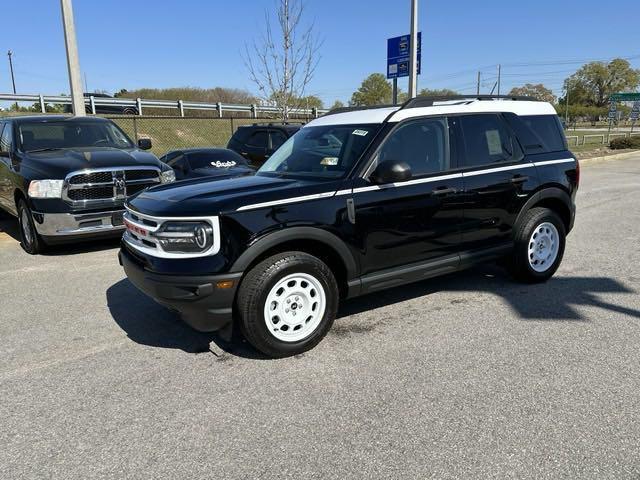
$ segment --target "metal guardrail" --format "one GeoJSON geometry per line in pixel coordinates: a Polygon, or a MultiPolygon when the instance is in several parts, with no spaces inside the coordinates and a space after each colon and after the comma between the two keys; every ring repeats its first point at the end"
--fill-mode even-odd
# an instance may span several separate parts
{"type": "MultiPolygon", "coordinates": [[[[164,100],[159,100],[111,98],[89,96],[83,100],[88,111],[95,114],[98,106],[114,106],[129,107],[139,115],[143,115],[144,108],[156,108],[177,109],[183,118],[186,110],[215,111],[219,118],[223,118],[224,112],[248,112],[252,118],[259,118],[259,114],[278,114],[279,110],[276,106],[254,104],[250,105],[214,103],[194,102],[189,102],[181,100],[170,101],[164,100]]],[[[46,113],[46,103],[55,104],[72,105],[71,97],[61,96],[14,94],[0,94],[0,101],[38,103],[42,113],[46,113]]],[[[309,116],[316,118],[330,110],[312,108],[310,109],[292,109],[288,112],[294,115],[309,116]]]]}

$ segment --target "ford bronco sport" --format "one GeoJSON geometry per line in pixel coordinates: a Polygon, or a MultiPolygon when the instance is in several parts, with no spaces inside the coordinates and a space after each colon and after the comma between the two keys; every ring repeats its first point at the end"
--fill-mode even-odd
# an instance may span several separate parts
{"type": "Polygon", "coordinates": [[[149,189],[128,201],[120,261],[132,283],[162,304],[180,313],[186,322],[199,331],[215,331],[235,322],[252,345],[267,355],[277,357],[297,354],[316,346],[332,326],[340,300],[459,270],[481,262],[505,259],[517,280],[541,283],[552,276],[562,260],[566,236],[573,224],[580,165],[568,149],[557,114],[550,104],[520,97],[465,97],[415,98],[400,106],[365,109],[339,109],[309,123],[285,143],[254,176],[218,181],[195,180],[149,189]]]}

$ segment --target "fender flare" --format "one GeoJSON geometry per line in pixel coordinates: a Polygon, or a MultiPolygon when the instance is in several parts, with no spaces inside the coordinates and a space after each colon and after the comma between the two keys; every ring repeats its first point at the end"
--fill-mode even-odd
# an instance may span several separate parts
{"type": "Polygon", "coordinates": [[[334,234],[320,228],[314,227],[291,227],[268,234],[259,240],[242,253],[233,264],[230,270],[232,272],[241,272],[246,270],[255,259],[268,250],[279,245],[289,241],[306,240],[312,240],[321,243],[335,251],[341,259],[346,269],[348,279],[352,279],[358,276],[358,271],[356,262],[351,252],[342,240],[334,234]]]}
{"type": "Polygon", "coordinates": [[[564,203],[568,210],[571,212],[573,208],[571,198],[567,192],[557,187],[549,187],[541,190],[532,195],[532,197],[525,203],[517,217],[514,225],[519,225],[520,222],[525,213],[531,209],[536,204],[545,199],[556,199],[564,203]]]}

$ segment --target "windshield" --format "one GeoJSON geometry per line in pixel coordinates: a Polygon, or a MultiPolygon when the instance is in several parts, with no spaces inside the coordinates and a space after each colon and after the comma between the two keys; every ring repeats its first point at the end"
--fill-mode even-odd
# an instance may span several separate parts
{"type": "Polygon", "coordinates": [[[238,166],[246,166],[247,164],[244,158],[232,151],[222,150],[210,152],[205,151],[199,152],[189,153],[187,158],[190,166],[193,169],[210,168],[228,168],[238,166]]]}
{"type": "Polygon", "coordinates": [[[257,174],[273,174],[299,176],[310,176],[328,178],[341,178],[351,169],[371,142],[380,127],[380,124],[367,125],[334,125],[303,128],[285,142],[259,170],[257,174]]]}
{"type": "Polygon", "coordinates": [[[78,121],[62,121],[32,122],[20,123],[19,134],[22,150],[27,152],[48,149],[82,148],[93,147],[133,148],[133,143],[116,125],[110,122],[78,121]]]}

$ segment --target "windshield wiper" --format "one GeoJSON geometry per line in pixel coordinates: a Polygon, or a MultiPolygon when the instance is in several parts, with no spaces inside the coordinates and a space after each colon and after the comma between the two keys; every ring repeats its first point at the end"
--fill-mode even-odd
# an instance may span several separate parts
{"type": "Polygon", "coordinates": [[[46,147],[48,148],[43,148],[31,150],[26,151],[26,153],[35,153],[42,152],[53,151],[64,150],[64,148],[60,147],[46,147]]]}

